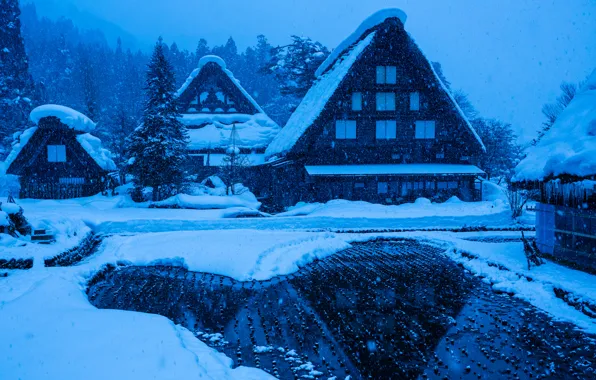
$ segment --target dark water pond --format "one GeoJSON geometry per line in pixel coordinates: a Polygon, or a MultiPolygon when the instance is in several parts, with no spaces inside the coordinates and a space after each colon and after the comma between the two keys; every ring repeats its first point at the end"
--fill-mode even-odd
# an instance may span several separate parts
{"type": "Polygon", "coordinates": [[[317,378],[357,379],[458,378],[483,379],[514,378],[595,378],[596,348],[592,337],[579,332],[570,325],[557,322],[530,305],[507,295],[495,293],[486,285],[443,256],[440,250],[412,241],[364,243],[307,266],[295,274],[261,282],[239,282],[223,276],[192,272],[177,267],[122,267],[101,272],[90,283],[88,294],[91,303],[98,307],[149,312],[163,315],[195,332],[199,338],[232,358],[236,364],[258,367],[282,379],[317,378]]]}

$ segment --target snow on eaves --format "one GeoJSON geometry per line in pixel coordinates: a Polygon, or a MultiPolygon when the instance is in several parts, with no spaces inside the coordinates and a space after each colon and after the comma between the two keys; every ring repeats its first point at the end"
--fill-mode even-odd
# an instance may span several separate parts
{"type": "Polygon", "coordinates": [[[242,86],[238,80],[234,76],[232,72],[226,68],[226,64],[224,60],[218,56],[212,55],[208,55],[201,58],[197,68],[193,70],[185,82],[176,93],[176,97],[181,96],[188,87],[199,74],[204,66],[208,63],[213,63],[217,64],[236,86],[258,111],[260,113],[265,113],[259,105],[242,86]]]}
{"type": "Polygon", "coordinates": [[[364,35],[366,31],[376,26],[381,24],[390,18],[397,18],[405,25],[407,17],[406,13],[400,9],[396,8],[388,8],[376,12],[363,21],[357,29],[349,36],[338,45],[316,71],[314,76],[319,77],[328,70],[333,64],[346,50],[360,39],[364,35]]]}
{"type": "Polygon", "coordinates": [[[87,133],[76,136],[77,140],[83,148],[94,160],[101,168],[107,171],[113,171],[118,170],[114,162],[111,157],[111,152],[108,150],[102,147],[102,143],[100,139],[88,133],[87,133]]]}
{"type": "Polygon", "coordinates": [[[356,61],[360,55],[370,44],[374,38],[375,32],[371,33],[355,45],[352,50],[340,58],[333,66],[333,67],[318,79],[309,90],[296,110],[291,116],[286,125],[268,147],[265,155],[270,156],[282,153],[290,150],[307,129],[314,123],[352,66],[356,61]]]}
{"type": "Polygon", "coordinates": [[[590,76],[587,81],[567,107],[558,117],[554,124],[538,143],[527,150],[527,155],[516,167],[513,180],[517,182],[543,180],[549,177],[555,177],[566,174],[581,177],[596,176],[596,68],[590,76]]]}
{"type": "Polygon", "coordinates": [[[57,117],[61,122],[78,131],[88,133],[94,130],[96,124],[85,115],[71,108],[59,105],[51,104],[47,104],[34,108],[30,114],[30,119],[37,125],[41,119],[45,117],[52,116],[57,117]]]}
{"type": "Polygon", "coordinates": [[[224,148],[230,146],[231,134],[233,126],[236,125],[236,146],[239,148],[253,149],[264,148],[271,142],[280,131],[280,127],[264,113],[258,113],[254,115],[242,114],[183,114],[179,120],[188,127],[189,142],[188,149],[193,150],[224,148]],[[193,129],[192,126],[198,126],[203,125],[201,128],[193,129]]]}
{"type": "Polygon", "coordinates": [[[19,134],[15,134],[13,143],[12,144],[12,149],[7,157],[4,162],[4,166],[6,170],[8,169],[11,164],[18,156],[22,150],[26,145],[37,129],[37,127],[31,127],[19,134]]]}

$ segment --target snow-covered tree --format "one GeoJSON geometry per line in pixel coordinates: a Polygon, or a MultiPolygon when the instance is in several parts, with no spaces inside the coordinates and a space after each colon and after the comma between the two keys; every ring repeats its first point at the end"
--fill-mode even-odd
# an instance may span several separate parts
{"type": "Polygon", "coordinates": [[[24,43],[21,33],[19,0],[0,0],[0,157],[7,148],[12,135],[16,130],[21,130],[26,126],[34,92],[34,86],[32,78],[29,72],[29,67],[27,55],[25,51],[24,43]]]}
{"type": "Polygon", "coordinates": [[[282,94],[295,96],[301,99],[311,87],[315,80],[315,71],[329,55],[328,49],[320,43],[312,40],[310,38],[293,35],[291,44],[277,47],[272,49],[271,57],[264,69],[265,70],[274,74],[279,83],[282,94]]]}
{"type": "Polygon", "coordinates": [[[517,138],[510,124],[494,119],[477,118],[471,121],[476,131],[481,138],[486,148],[486,153],[481,156],[480,167],[488,173],[489,177],[502,179],[510,176],[512,170],[517,164],[522,157],[522,149],[517,143],[517,138]]]}
{"type": "Polygon", "coordinates": [[[556,121],[560,113],[566,108],[576,95],[578,89],[582,86],[583,81],[578,84],[567,82],[563,82],[560,86],[561,93],[554,102],[550,103],[544,104],[542,108],[542,112],[546,119],[543,123],[541,128],[538,132],[537,138],[532,141],[532,145],[534,145],[541,140],[544,135],[552,126],[556,121]]]}
{"type": "Polygon", "coordinates": [[[164,46],[161,37],[156,45],[148,67],[146,86],[147,97],[142,124],[133,131],[128,141],[129,163],[128,171],[135,176],[135,185],[138,195],[144,187],[151,187],[153,191],[153,201],[161,200],[175,193],[182,183],[184,175],[183,165],[187,158],[186,153],[188,134],[186,128],[178,119],[179,115],[175,95],[175,80],[173,70],[164,53],[164,46]]]}

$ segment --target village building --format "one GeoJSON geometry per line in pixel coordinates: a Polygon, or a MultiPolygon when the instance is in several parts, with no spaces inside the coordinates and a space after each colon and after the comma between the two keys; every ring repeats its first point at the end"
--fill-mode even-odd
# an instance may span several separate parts
{"type": "Polygon", "coordinates": [[[539,202],[536,208],[536,242],[540,251],[558,261],[596,273],[596,69],[564,111],[558,116],[556,121],[536,145],[527,150],[527,155],[516,167],[513,181],[519,188],[540,189],[539,202]]]}
{"type": "Polygon", "coordinates": [[[338,46],[316,72],[317,79],[287,123],[266,150],[267,164],[271,169],[271,177],[268,182],[271,203],[278,206],[290,206],[299,201],[326,201],[338,198],[388,204],[395,204],[414,200],[419,197],[426,197],[434,201],[443,201],[453,196],[468,201],[481,200],[481,179],[485,174],[477,165],[479,156],[486,152],[483,143],[427,59],[404,28],[406,16],[400,9],[391,9],[378,12],[363,22],[357,30],[338,46]]]}
{"type": "Polygon", "coordinates": [[[36,126],[28,129],[18,136],[6,161],[8,174],[19,176],[20,190],[19,198],[61,199],[90,196],[107,190],[111,182],[110,172],[117,170],[115,163],[112,161],[110,152],[102,147],[101,140],[89,133],[95,128],[95,123],[84,115],[67,107],[56,105],[44,105],[34,109],[29,116],[36,126]]]}
{"type": "Polygon", "coordinates": [[[200,58],[199,64],[176,94],[181,112],[180,120],[188,129],[189,139],[188,152],[190,159],[187,167],[190,174],[196,174],[199,181],[217,172],[232,144],[235,150],[248,158],[248,163],[252,168],[246,177],[250,179],[257,177],[257,166],[264,163],[266,148],[280,130],[279,126],[270,118],[234,76],[220,57],[211,55],[200,58]]]}

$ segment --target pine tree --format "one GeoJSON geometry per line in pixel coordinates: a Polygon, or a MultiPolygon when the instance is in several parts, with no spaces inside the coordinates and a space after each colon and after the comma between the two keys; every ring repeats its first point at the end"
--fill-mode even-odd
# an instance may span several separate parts
{"type": "Polygon", "coordinates": [[[153,187],[153,201],[161,200],[173,194],[181,185],[184,174],[183,166],[186,160],[187,136],[187,131],[183,124],[178,120],[179,115],[175,95],[175,81],[173,69],[165,56],[161,37],[156,45],[148,67],[146,86],[147,99],[143,115],[143,123],[133,131],[129,139],[128,149],[130,160],[129,172],[135,176],[135,186],[138,194],[146,187],[153,187]]]}
{"type": "Polygon", "coordinates": [[[315,72],[329,54],[328,49],[320,43],[312,40],[310,38],[292,35],[292,44],[284,46],[280,46],[273,49],[271,58],[264,70],[273,73],[276,77],[280,85],[282,95],[291,95],[301,99],[311,87],[315,80],[315,72]]]}
{"type": "Polygon", "coordinates": [[[21,32],[19,0],[0,0],[0,157],[6,149],[14,132],[22,129],[26,126],[34,92],[34,86],[32,78],[29,72],[28,61],[21,32]]]}
{"type": "Polygon", "coordinates": [[[205,39],[201,38],[198,43],[195,52],[195,60],[193,66],[196,67],[198,66],[198,63],[201,58],[206,55],[209,55],[211,52],[207,42],[205,39]]]}

